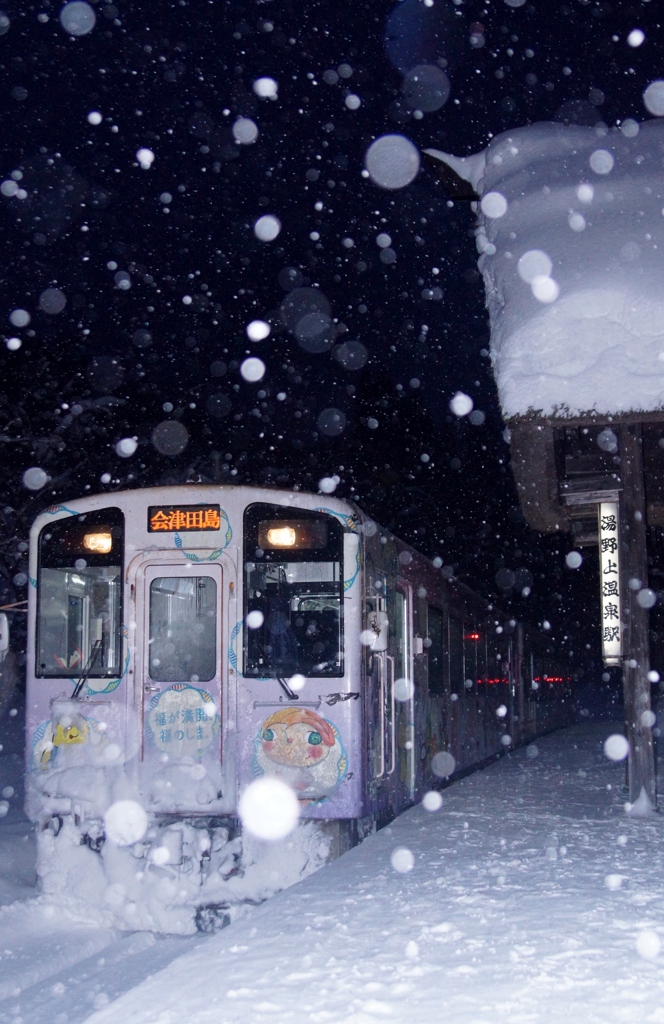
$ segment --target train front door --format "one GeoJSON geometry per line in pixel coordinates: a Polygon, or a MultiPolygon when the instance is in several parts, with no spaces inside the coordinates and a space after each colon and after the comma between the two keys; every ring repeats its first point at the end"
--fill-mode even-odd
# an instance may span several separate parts
{"type": "Polygon", "coordinates": [[[141,707],[141,739],[142,787],[153,808],[167,812],[217,810],[224,790],[222,775],[222,725],[224,714],[222,601],[224,574],[221,565],[209,562],[199,555],[199,561],[182,564],[156,560],[140,565],[136,580],[137,620],[136,654],[137,665],[136,694],[141,707]]]}

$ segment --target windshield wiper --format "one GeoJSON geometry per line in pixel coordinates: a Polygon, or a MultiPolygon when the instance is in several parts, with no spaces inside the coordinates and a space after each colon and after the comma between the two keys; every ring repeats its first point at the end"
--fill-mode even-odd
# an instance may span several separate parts
{"type": "Polygon", "coordinates": [[[103,638],[95,641],[92,648],[89,660],[83,673],[76,685],[72,694],[72,699],[77,699],[83,687],[87,682],[98,655],[101,651],[103,646],[103,638]]]}
{"type": "Polygon", "coordinates": [[[294,701],[299,699],[299,695],[292,690],[289,686],[287,682],[284,678],[277,677],[277,681],[278,681],[288,700],[294,701]]]}

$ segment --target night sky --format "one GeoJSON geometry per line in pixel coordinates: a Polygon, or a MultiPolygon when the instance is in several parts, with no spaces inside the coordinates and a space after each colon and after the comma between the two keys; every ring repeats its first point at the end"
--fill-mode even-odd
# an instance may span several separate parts
{"type": "Polygon", "coordinates": [[[61,3],[5,2],[0,23],[0,70],[3,135],[0,200],[3,247],[0,311],[0,409],[3,599],[25,597],[25,542],[31,519],[47,504],[99,491],[184,481],[265,483],[316,491],[320,478],[338,475],[337,495],[356,497],[365,510],[465,581],[534,624],[548,618],[576,668],[592,673],[598,633],[593,553],[576,572],[565,568],[568,537],[542,537],[527,529],[518,506],[488,355],[489,336],[469,203],[452,201],[426,166],[406,189],[384,190],[362,175],[366,149],[377,136],[401,132],[416,144],[465,155],[482,149],[493,134],[544,119],[585,124],[647,118],[641,93],[664,69],[657,3],[552,2],[417,0],[382,2],[196,2],[92,4],[97,24],[82,36],[71,35],[60,22],[61,3]],[[422,114],[409,72],[423,64],[445,71],[451,88],[446,102],[422,114]],[[282,230],[272,242],[257,239],[253,225],[263,215],[278,217],[282,230]],[[452,415],[448,402],[459,389],[474,399],[473,419],[452,415]],[[263,379],[250,384],[239,371],[246,356],[258,356],[267,367],[263,379]],[[269,339],[250,343],[245,328],[255,318],[271,323],[269,339]],[[24,487],[21,475],[33,466],[50,478],[39,491],[24,487]],[[266,76],[278,83],[277,98],[257,96],[253,84],[266,76]],[[140,148],[155,154],[148,170],[136,160],[140,148]],[[253,123],[259,132],[253,143],[236,141],[253,123]],[[636,28],[646,36],[637,47],[626,38],[636,28]],[[297,328],[308,312],[315,328],[297,328]]]}

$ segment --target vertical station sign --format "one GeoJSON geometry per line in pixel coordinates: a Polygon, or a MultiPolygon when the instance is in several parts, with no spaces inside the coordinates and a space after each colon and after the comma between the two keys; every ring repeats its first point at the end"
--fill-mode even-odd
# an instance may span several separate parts
{"type": "Polygon", "coordinates": [[[617,666],[622,662],[622,634],[621,597],[619,513],[619,502],[603,502],[598,505],[600,586],[601,608],[602,654],[606,666],[617,666]]]}

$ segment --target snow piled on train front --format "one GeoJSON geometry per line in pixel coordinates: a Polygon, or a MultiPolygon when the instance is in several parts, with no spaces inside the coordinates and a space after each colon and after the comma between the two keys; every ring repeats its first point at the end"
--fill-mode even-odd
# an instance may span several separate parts
{"type": "MultiPolygon", "coordinates": [[[[73,920],[98,922],[101,926],[189,935],[198,929],[211,930],[242,914],[248,905],[259,903],[323,866],[328,859],[330,843],[317,822],[297,823],[297,814],[281,827],[273,821],[269,840],[257,836],[245,828],[241,832],[215,818],[157,818],[146,810],[133,781],[133,763],[113,756],[113,743],[62,743],[52,764],[48,756],[54,740],[44,737],[35,754],[41,766],[27,773],[28,811],[37,824],[37,868],[43,898],[73,920]]],[[[57,721],[72,732],[82,727],[76,701],[63,699],[57,702],[57,721]]]]}
{"type": "Polygon", "coordinates": [[[534,412],[544,415],[578,415],[594,410],[605,415],[630,411],[647,412],[664,408],[664,176],[664,122],[625,120],[620,128],[570,126],[543,122],[495,136],[484,152],[463,160],[429,150],[472,183],[481,198],[477,238],[491,324],[491,352],[503,414],[507,420],[534,412]]]}

